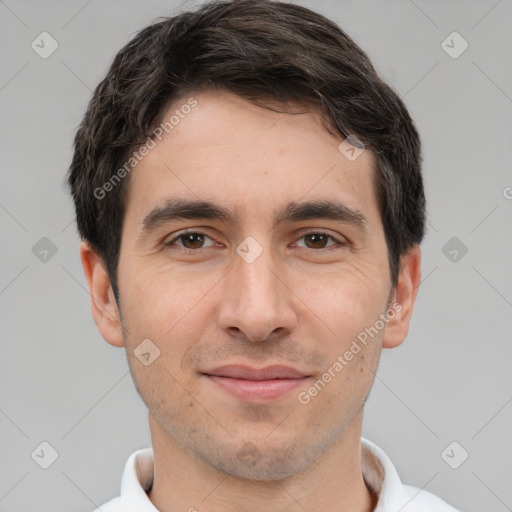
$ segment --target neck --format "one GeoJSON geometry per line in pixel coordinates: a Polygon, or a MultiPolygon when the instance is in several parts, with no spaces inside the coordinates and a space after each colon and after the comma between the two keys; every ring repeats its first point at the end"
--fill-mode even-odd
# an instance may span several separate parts
{"type": "Polygon", "coordinates": [[[312,464],[298,473],[287,478],[270,482],[252,481],[225,474],[201,460],[194,454],[184,448],[166,433],[158,422],[150,415],[150,425],[154,455],[154,478],[149,498],[160,512],[170,512],[178,510],[194,512],[259,512],[263,510],[270,512],[359,512],[371,512],[377,503],[363,480],[361,465],[361,439],[362,411],[348,430],[312,464]]]}

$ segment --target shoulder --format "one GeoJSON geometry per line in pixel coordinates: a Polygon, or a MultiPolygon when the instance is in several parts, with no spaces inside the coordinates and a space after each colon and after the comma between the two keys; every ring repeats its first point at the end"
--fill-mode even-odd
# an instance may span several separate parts
{"type": "Polygon", "coordinates": [[[404,485],[402,486],[404,498],[407,500],[400,512],[461,512],[437,496],[427,491],[408,485],[404,485]]]}
{"type": "Polygon", "coordinates": [[[135,502],[122,496],[119,496],[112,499],[98,507],[92,512],[158,512],[156,508],[149,502],[149,500],[145,503],[135,502]]]}
{"type": "Polygon", "coordinates": [[[149,499],[147,493],[152,484],[153,478],[153,465],[154,461],[152,448],[145,448],[136,451],[129,456],[124,469],[121,481],[121,490],[120,495],[97,507],[93,512],[158,512],[149,499]]]}
{"type": "Polygon", "coordinates": [[[102,506],[97,508],[92,512],[119,512],[121,511],[126,512],[130,512],[130,508],[127,505],[125,501],[120,498],[122,497],[116,497],[101,505],[102,506]]]}
{"type": "Polygon", "coordinates": [[[362,446],[362,461],[363,475],[368,486],[378,497],[378,503],[374,512],[417,512],[460,512],[437,496],[429,492],[419,488],[403,484],[394,465],[389,457],[380,447],[366,439],[361,438],[362,446]]]}

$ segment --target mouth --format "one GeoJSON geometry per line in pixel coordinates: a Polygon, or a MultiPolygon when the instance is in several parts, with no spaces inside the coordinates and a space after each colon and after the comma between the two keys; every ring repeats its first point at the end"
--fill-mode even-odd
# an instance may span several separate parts
{"type": "Polygon", "coordinates": [[[245,401],[259,402],[281,398],[306,382],[310,376],[294,368],[281,365],[274,365],[258,369],[242,365],[225,365],[202,373],[204,376],[221,389],[245,401]]]}

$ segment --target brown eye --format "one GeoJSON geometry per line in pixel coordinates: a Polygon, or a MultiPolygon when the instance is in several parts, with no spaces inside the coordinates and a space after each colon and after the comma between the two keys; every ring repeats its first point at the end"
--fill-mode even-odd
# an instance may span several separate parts
{"type": "Polygon", "coordinates": [[[198,232],[191,232],[183,232],[174,237],[173,239],[168,242],[165,242],[165,245],[170,246],[176,246],[181,247],[184,249],[193,250],[197,250],[214,245],[213,240],[208,236],[202,233],[198,232]],[[208,239],[210,242],[205,245],[205,243],[208,239]]]}
{"type": "Polygon", "coordinates": [[[326,247],[326,246],[329,236],[324,234],[309,234],[304,236],[304,239],[310,243],[306,242],[306,245],[311,248],[322,248],[326,247]]]}
{"type": "Polygon", "coordinates": [[[322,249],[337,245],[343,245],[343,243],[333,237],[333,236],[326,233],[318,232],[312,232],[303,234],[300,240],[304,240],[304,245],[299,246],[312,249],[322,249]],[[328,243],[330,239],[332,242],[328,243]]]}
{"type": "Polygon", "coordinates": [[[204,236],[199,233],[187,233],[179,237],[182,241],[184,247],[191,249],[196,249],[201,248],[204,242],[204,236]]]}

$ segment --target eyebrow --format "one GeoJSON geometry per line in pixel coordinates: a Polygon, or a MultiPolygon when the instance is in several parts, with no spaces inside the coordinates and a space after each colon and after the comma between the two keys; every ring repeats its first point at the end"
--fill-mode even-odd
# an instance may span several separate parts
{"type": "MultiPolygon", "coordinates": [[[[217,220],[231,224],[237,223],[241,217],[238,209],[232,210],[218,204],[209,201],[191,200],[180,198],[169,198],[162,205],[157,207],[147,214],[142,223],[141,235],[145,235],[163,224],[176,220],[186,219],[217,220]]],[[[364,215],[358,210],[351,208],[339,201],[327,200],[316,200],[305,202],[291,202],[276,212],[273,219],[274,227],[285,222],[298,222],[308,220],[325,219],[353,225],[365,231],[368,223],[364,215]]]]}

